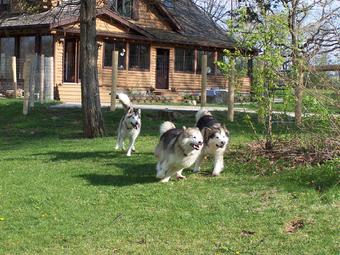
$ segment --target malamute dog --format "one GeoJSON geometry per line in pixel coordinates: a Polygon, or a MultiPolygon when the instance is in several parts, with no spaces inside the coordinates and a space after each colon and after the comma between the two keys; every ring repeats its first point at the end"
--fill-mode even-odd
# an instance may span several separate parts
{"type": "Polygon", "coordinates": [[[116,150],[122,149],[125,150],[124,140],[128,137],[130,144],[127,152],[127,156],[131,156],[131,152],[135,150],[135,142],[140,132],[141,128],[141,109],[136,109],[133,107],[129,98],[126,94],[122,93],[118,93],[117,97],[121,102],[125,110],[125,115],[121,118],[118,130],[117,142],[116,146],[116,150]]]}
{"type": "Polygon", "coordinates": [[[223,171],[224,165],[224,161],[223,156],[229,141],[229,133],[225,126],[218,122],[212,115],[209,111],[203,109],[196,113],[196,126],[201,130],[204,140],[204,145],[200,155],[195,163],[194,172],[200,172],[200,165],[205,156],[208,155],[214,156],[214,168],[212,174],[213,176],[217,176],[223,171]]]}
{"type": "Polygon", "coordinates": [[[182,174],[183,169],[187,168],[193,165],[196,160],[200,154],[201,150],[203,146],[203,138],[201,133],[198,128],[187,128],[183,127],[182,129],[176,128],[174,124],[170,122],[164,122],[160,127],[160,140],[155,150],[155,156],[157,157],[158,161],[156,169],[157,169],[157,178],[163,179],[160,182],[168,182],[172,176],[176,174],[177,179],[186,179],[182,174]]]}

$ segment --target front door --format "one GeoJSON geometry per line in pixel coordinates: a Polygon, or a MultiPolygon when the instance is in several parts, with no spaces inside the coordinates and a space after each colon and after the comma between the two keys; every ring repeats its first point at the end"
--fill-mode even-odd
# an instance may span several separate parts
{"type": "Polygon", "coordinates": [[[76,83],[79,82],[79,56],[80,58],[79,51],[79,41],[76,39],[70,38],[72,39],[66,39],[65,41],[64,56],[64,82],[76,83]]]}
{"type": "Polygon", "coordinates": [[[156,88],[159,89],[168,89],[169,87],[169,49],[157,49],[157,55],[156,74],[156,88]]]}

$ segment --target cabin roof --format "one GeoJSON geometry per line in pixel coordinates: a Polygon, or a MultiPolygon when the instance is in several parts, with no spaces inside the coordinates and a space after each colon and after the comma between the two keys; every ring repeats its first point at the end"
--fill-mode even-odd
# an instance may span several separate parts
{"type": "MultiPolygon", "coordinates": [[[[134,31],[138,34],[145,36],[148,40],[173,43],[178,44],[192,45],[206,47],[229,48],[233,46],[233,40],[227,37],[226,33],[207,15],[200,10],[198,6],[193,3],[189,0],[177,0],[172,2],[172,6],[168,6],[161,3],[156,4],[158,9],[162,15],[167,17],[167,20],[173,25],[174,31],[168,31],[146,27],[141,27],[120,16],[114,12],[104,8],[98,10],[98,15],[105,15],[134,31]]],[[[66,5],[68,6],[59,6],[45,12],[31,15],[20,15],[4,18],[0,23],[0,30],[12,30],[33,27],[45,27],[50,29],[67,25],[79,21],[79,6],[66,5]]]]}

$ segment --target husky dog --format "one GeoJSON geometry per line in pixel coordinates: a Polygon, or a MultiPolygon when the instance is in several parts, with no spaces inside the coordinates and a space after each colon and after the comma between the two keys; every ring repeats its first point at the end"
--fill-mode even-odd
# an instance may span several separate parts
{"type": "Polygon", "coordinates": [[[187,168],[193,165],[200,154],[201,150],[203,146],[203,138],[201,133],[198,128],[187,128],[183,127],[182,129],[176,128],[174,124],[170,122],[164,122],[160,127],[160,140],[155,150],[155,156],[157,157],[158,161],[156,169],[157,169],[157,178],[161,178],[161,182],[168,182],[172,176],[176,174],[177,179],[185,179],[186,177],[182,175],[183,169],[187,168]]]}
{"type": "Polygon", "coordinates": [[[135,150],[135,142],[140,132],[141,128],[141,109],[136,109],[133,107],[129,98],[126,94],[122,93],[118,93],[117,97],[121,102],[125,111],[125,115],[121,118],[118,130],[118,135],[117,139],[116,150],[122,149],[125,150],[124,139],[128,138],[130,142],[129,147],[127,152],[127,156],[131,157],[131,152],[135,150]]]}
{"type": "Polygon", "coordinates": [[[212,115],[209,111],[203,109],[196,113],[196,126],[201,130],[204,140],[204,145],[200,155],[195,163],[194,172],[200,172],[200,165],[202,161],[206,155],[210,155],[214,156],[214,168],[212,174],[213,176],[217,176],[223,171],[224,165],[224,161],[223,156],[229,141],[229,133],[225,126],[219,123],[212,115]]]}

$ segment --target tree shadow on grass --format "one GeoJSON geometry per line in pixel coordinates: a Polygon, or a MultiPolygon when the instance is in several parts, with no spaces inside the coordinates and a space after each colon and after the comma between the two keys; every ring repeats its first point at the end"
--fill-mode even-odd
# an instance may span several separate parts
{"type": "Polygon", "coordinates": [[[140,184],[154,183],[158,181],[155,176],[155,170],[154,172],[155,165],[150,163],[143,164],[133,163],[116,163],[115,166],[123,172],[120,175],[108,174],[92,173],[75,176],[77,178],[81,178],[87,181],[89,185],[98,186],[113,186],[120,187],[129,186],[133,185],[140,184]]]}
{"type": "MultiPolygon", "coordinates": [[[[50,161],[54,162],[59,161],[66,161],[83,160],[89,159],[87,160],[100,159],[108,159],[106,160],[113,159],[122,158],[122,160],[133,160],[133,157],[129,158],[126,156],[126,152],[122,151],[115,151],[111,150],[113,151],[89,151],[81,152],[59,151],[55,151],[44,153],[32,154],[32,156],[46,156],[50,158],[50,161]]],[[[143,155],[146,156],[151,156],[154,154],[151,152],[136,152],[133,156],[143,155]]]]}

